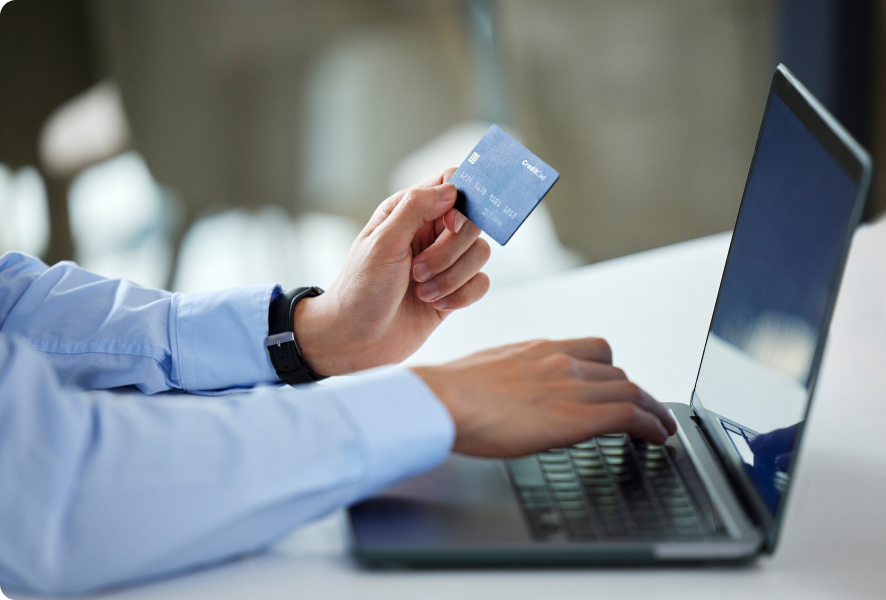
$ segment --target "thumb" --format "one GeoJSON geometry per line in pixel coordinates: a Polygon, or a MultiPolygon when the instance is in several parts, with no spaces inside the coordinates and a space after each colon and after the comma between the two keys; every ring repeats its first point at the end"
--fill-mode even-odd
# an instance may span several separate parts
{"type": "Polygon", "coordinates": [[[414,188],[405,191],[391,212],[378,229],[381,237],[399,246],[406,246],[410,244],[421,227],[426,223],[434,221],[448,212],[454,205],[457,195],[456,187],[451,183],[444,184],[429,188],[414,188]]]}

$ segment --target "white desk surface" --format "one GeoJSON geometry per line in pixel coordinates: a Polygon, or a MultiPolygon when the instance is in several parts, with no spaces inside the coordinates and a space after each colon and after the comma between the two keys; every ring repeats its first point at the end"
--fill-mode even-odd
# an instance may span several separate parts
{"type": "MultiPolygon", "coordinates": [[[[347,554],[346,520],[341,512],[297,532],[273,550],[219,567],[101,596],[113,600],[234,599],[498,599],[676,598],[685,599],[732,598],[886,598],[886,445],[881,441],[886,420],[886,228],[886,221],[857,233],[833,324],[825,362],[777,554],[748,567],[494,570],[374,571],[358,567],[347,554]]],[[[612,343],[616,363],[660,400],[689,402],[729,242],[727,233],[582,268],[545,280],[493,292],[479,304],[451,317],[409,363],[444,361],[484,347],[536,337],[604,336],[612,343]]]]}

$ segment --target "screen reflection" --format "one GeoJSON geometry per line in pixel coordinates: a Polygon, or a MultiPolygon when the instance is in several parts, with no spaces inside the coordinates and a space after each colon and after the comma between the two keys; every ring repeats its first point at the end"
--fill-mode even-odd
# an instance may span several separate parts
{"type": "Polygon", "coordinates": [[[721,426],[773,514],[787,485],[790,459],[797,430],[805,416],[814,375],[812,366],[858,186],[777,94],[772,92],[736,227],[715,314],[704,353],[695,392],[706,408],[721,417],[721,426]]]}

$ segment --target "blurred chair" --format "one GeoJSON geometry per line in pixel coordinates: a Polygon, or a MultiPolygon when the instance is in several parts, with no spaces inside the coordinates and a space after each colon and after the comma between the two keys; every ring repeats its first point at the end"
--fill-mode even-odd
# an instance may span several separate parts
{"type": "MultiPolygon", "coordinates": [[[[72,194],[72,184],[80,173],[93,166],[115,157],[130,149],[130,133],[119,91],[113,82],[106,79],[64,103],[50,115],[40,132],[38,147],[40,169],[44,175],[48,189],[55,189],[56,203],[64,203],[73,244],[71,257],[81,261],[85,258],[83,246],[89,246],[90,238],[99,228],[97,223],[89,223],[88,231],[82,231],[82,224],[78,233],[75,207],[71,206],[72,194]]],[[[138,211],[138,207],[126,207],[131,211],[138,211]]],[[[100,214],[92,218],[102,218],[100,214]]]]}
{"type": "Polygon", "coordinates": [[[106,80],[97,84],[66,102],[50,115],[40,132],[38,145],[39,163],[43,172],[52,179],[69,182],[84,169],[114,157],[130,149],[130,137],[129,128],[118,88],[112,81],[106,80]]]}
{"type": "Polygon", "coordinates": [[[39,144],[40,133],[53,111],[66,101],[98,82],[97,71],[94,65],[86,7],[82,0],[15,0],[4,6],[0,15],[0,81],[2,85],[0,96],[0,161],[15,169],[29,164],[39,167],[45,181],[50,217],[51,238],[44,259],[50,264],[66,259],[72,259],[75,255],[68,214],[67,193],[70,177],[66,171],[49,172],[41,159],[39,144]]]}

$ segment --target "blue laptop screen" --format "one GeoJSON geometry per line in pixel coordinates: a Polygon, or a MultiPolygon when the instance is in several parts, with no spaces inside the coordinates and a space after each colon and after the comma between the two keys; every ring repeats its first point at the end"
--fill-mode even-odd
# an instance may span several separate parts
{"type": "Polygon", "coordinates": [[[715,413],[760,495],[774,515],[788,483],[795,435],[806,414],[815,373],[813,366],[857,195],[859,185],[776,93],[771,94],[736,227],[695,392],[707,409],[715,413]]]}

